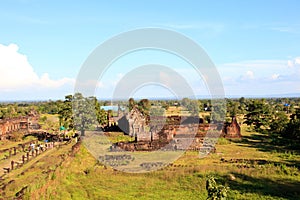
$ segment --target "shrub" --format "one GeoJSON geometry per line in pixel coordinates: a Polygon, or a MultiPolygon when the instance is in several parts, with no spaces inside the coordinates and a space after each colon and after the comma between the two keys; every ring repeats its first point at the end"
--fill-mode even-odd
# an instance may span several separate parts
{"type": "Polygon", "coordinates": [[[206,189],[208,193],[208,200],[225,200],[227,196],[228,190],[229,192],[229,187],[224,186],[222,185],[218,185],[213,177],[209,177],[209,178],[206,182],[206,189]]]}

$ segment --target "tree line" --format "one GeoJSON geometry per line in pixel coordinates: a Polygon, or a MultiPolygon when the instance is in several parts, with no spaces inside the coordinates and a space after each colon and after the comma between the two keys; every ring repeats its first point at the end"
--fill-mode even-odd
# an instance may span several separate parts
{"type": "MultiPolygon", "coordinates": [[[[239,116],[240,122],[245,124],[255,131],[270,135],[275,138],[286,138],[300,141],[300,98],[280,98],[258,99],[253,99],[241,97],[237,99],[226,99],[225,104],[227,105],[222,105],[209,99],[194,99],[184,98],[180,100],[156,100],[142,99],[138,101],[131,98],[127,101],[112,102],[116,105],[123,105],[130,110],[135,106],[146,116],[153,115],[164,115],[164,111],[171,107],[179,107],[184,110],[188,111],[192,115],[196,115],[206,112],[211,119],[218,122],[222,122],[229,121],[234,116],[239,116]]],[[[83,132],[83,130],[95,128],[95,126],[104,126],[108,124],[107,120],[107,111],[101,109],[101,106],[110,105],[111,101],[100,101],[95,97],[85,97],[79,93],[72,95],[67,95],[64,100],[38,102],[16,103],[0,103],[0,119],[11,118],[21,116],[25,116],[33,109],[42,114],[51,114],[58,115],[59,121],[59,125],[71,130],[77,130],[83,132]]]]}

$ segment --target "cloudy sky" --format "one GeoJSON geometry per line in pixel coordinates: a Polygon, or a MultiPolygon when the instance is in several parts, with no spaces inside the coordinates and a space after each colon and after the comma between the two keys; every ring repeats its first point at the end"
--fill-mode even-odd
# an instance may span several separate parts
{"type": "MultiPolygon", "coordinates": [[[[0,100],[21,100],[62,99],[67,94],[73,92],[77,77],[82,65],[93,50],[108,39],[120,33],[138,28],[153,27],[168,29],[183,34],[196,42],[204,49],[216,66],[221,77],[226,96],[262,96],[267,95],[300,93],[300,4],[298,0],[235,1],[211,1],[188,0],[184,1],[164,0],[152,0],[140,1],[136,0],[84,1],[66,0],[62,1],[28,0],[0,0],[0,90],[1,94],[0,100]]],[[[96,95],[100,98],[106,98],[112,95],[114,89],[122,78],[137,66],[156,63],[168,66],[182,75],[193,89],[196,95],[204,95],[209,94],[205,80],[195,73],[194,68],[180,58],[161,51],[154,51],[143,50],[123,57],[114,62],[98,81],[96,95]]],[[[157,96],[172,95],[169,89],[148,85],[132,93],[133,96],[157,96]]]]}

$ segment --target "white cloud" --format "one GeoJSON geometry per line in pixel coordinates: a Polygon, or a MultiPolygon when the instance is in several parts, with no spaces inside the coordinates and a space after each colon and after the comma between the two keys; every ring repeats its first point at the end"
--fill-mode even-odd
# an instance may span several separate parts
{"type": "Polygon", "coordinates": [[[293,67],[294,66],[294,62],[292,60],[288,60],[287,63],[288,67],[293,67]]]}
{"type": "Polygon", "coordinates": [[[27,56],[22,54],[18,52],[19,48],[16,44],[11,44],[7,46],[0,44],[0,72],[1,76],[0,83],[0,91],[4,92],[8,92],[24,90],[37,89],[55,89],[63,86],[67,84],[73,84],[75,79],[68,78],[64,78],[57,80],[52,80],[47,73],[43,74],[40,78],[28,61],[27,56]]]}
{"type": "MultiPolygon", "coordinates": [[[[252,70],[248,70],[242,74],[238,77],[235,77],[236,81],[241,82],[245,82],[249,83],[248,82],[253,80],[256,79],[254,72],[252,70]]],[[[229,80],[228,77],[227,80],[229,80]]]]}
{"type": "Polygon", "coordinates": [[[66,84],[72,84],[74,83],[74,79],[69,78],[65,78],[67,77],[57,80],[51,80],[49,77],[48,73],[44,73],[38,81],[38,85],[39,84],[44,87],[47,88],[58,88],[66,84]]]}
{"type": "Polygon", "coordinates": [[[245,78],[246,77],[248,79],[254,79],[254,72],[252,71],[247,71],[246,74],[245,78]]]}
{"type": "Polygon", "coordinates": [[[300,57],[298,57],[288,60],[260,60],[244,61],[240,62],[223,64],[218,66],[218,70],[222,78],[226,92],[228,95],[235,94],[239,95],[242,94],[248,95],[265,94],[276,94],[297,93],[299,92],[300,78],[299,80],[300,74],[300,57]]]}
{"type": "Polygon", "coordinates": [[[300,65],[300,57],[296,57],[298,58],[295,58],[295,63],[296,65],[300,65]]]}
{"type": "Polygon", "coordinates": [[[291,60],[286,61],[288,62],[288,66],[291,67],[300,66],[300,57],[297,57],[291,60]]]}
{"type": "Polygon", "coordinates": [[[245,80],[254,78],[257,79],[268,79],[274,74],[283,74],[283,75],[292,73],[292,70],[288,68],[291,67],[291,63],[286,60],[253,60],[251,61],[245,61],[233,63],[228,63],[218,66],[218,69],[222,77],[231,77],[236,79],[241,78],[245,80]]]}
{"type": "Polygon", "coordinates": [[[272,74],[271,77],[272,80],[277,80],[279,78],[279,74],[272,74]]]}

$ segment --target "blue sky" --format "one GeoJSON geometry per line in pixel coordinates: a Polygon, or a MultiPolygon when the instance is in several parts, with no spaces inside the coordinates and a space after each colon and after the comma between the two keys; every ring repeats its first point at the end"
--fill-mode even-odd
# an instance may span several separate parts
{"type": "MultiPolygon", "coordinates": [[[[207,53],[218,68],[224,87],[226,96],[236,95],[240,96],[294,93],[300,93],[300,4],[298,0],[242,1],[206,1],[144,0],[77,1],[65,0],[61,1],[31,0],[0,0],[0,70],[2,77],[0,81],[1,100],[42,99],[52,99],[63,98],[65,94],[73,92],[73,85],[81,66],[90,53],[100,44],[113,36],[126,31],[139,28],[152,27],[164,28],[176,31],[187,36],[198,43],[207,53]]],[[[199,84],[197,77],[192,77],[192,68],[178,59],[169,55],[144,52],[120,59],[105,76],[100,82],[97,96],[109,96],[117,83],[132,67],[153,62],[165,63],[182,72],[198,95],[205,94],[203,83],[199,84]]],[[[146,95],[155,95],[149,87],[146,95]]]]}

